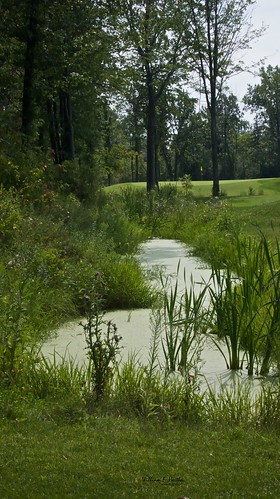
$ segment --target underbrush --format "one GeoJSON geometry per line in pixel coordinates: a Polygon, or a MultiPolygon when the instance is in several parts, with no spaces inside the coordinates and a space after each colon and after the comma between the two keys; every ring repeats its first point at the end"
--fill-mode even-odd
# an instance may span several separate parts
{"type": "MultiPolygon", "coordinates": [[[[211,312],[203,309],[204,290],[197,299],[191,291],[180,298],[176,296],[176,290],[165,296],[150,316],[153,330],[147,364],[140,363],[136,355],[132,355],[125,361],[121,360],[122,338],[117,325],[106,319],[95,287],[91,296],[84,295],[85,319],[80,325],[85,338],[85,347],[88,359],[81,365],[72,358],[61,357],[55,352],[51,357],[43,357],[37,345],[32,348],[23,342],[16,344],[14,350],[2,349],[2,357],[0,387],[0,416],[14,420],[37,417],[47,420],[75,423],[89,420],[92,416],[97,417],[109,416],[135,418],[157,422],[163,425],[179,423],[189,424],[242,426],[250,428],[280,427],[280,386],[278,377],[261,377],[259,388],[253,388],[251,376],[244,382],[239,374],[239,356],[236,365],[230,365],[233,382],[226,387],[218,386],[214,389],[200,375],[201,356],[201,344],[208,336],[205,327],[213,317],[211,312]]],[[[229,360],[233,354],[235,346],[229,336],[229,360]]],[[[242,335],[236,342],[244,340],[242,335]]]]}
{"type": "MultiPolygon", "coordinates": [[[[87,417],[89,412],[103,411],[114,414],[138,416],[166,421],[203,421],[209,423],[225,418],[228,422],[262,424],[268,420],[277,425],[279,420],[276,400],[280,390],[263,391],[257,402],[249,402],[245,393],[234,402],[227,393],[220,395],[201,393],[196,378],[193,384],[193,367],[185,361],[193,346],[194,321],[202,321],[194,328],[209,331],[229,344],[229,360],[233,352],[233,341],[238,330],[237,351],[244,348],[251,376],[253,363],[263,361],[262,374],[267,374],[271,363],[279,367],[279,340],[276,331],[279,322],[278,287],[280,252],[264,238],[245,239],[246,224],[240,221],[235,211],[224,200],[198,204],[188,195],[169,185],[158,193],[148,194],[142,191],[127,189],[118,194],[100,194],[96,206],[84,206],[72,195],[65,197],[56,196],[52,201],[38,207],[27,206],[13,191],[2,191],[0,208],[5,217],[0,233],[3,249],[0,265],[1,335],[0,339],[2,399],[1,411],[6,412],[6,386],[16,395],[14,400],[48,400],[55,410],[71,414],[71,405],[80,417],[87,417]],[[133,254],[141,241],[152,236],[179,239],[191,245],[194,252],[212,264],[214,276],[224,282],[212,294],[212,316],[205,319],[197,306],[198,299],[186,294],[178,306],[176,293],[164,299],[165,309],[161,313],[161,327],[165,332],[164,352],[167,364],[156,370],[154,356],[150,366],[144,366],[131,359],[124,365],[113,365],[108,391],[100,401],[93,398],[88,367],[75,365],[73,360],[57,359],[52,363],[33,352],[61,321],[86,313],[89,298],[102,299],[103,309],[151,307],[156,301],[156,295],[133,254]],[[237,285],[232,279],[231,269],[237,271],[242,283],[237,285]],[[265,264],[265,276],[255,269],[265,264]],[[227,267],[230,273],[221,275],[218,270],[227,267]],[[270,404],[274,409],[274,418],[270,417],[270,404]],[[257,294],[254,299],[250,293],[253,288],[257,294]],[[237,318],[242,317],[244,328],[237,318]],[[253,334],[260,327],[260,334],[253,334]]],[[[239,368],[241,361],[238,357],[236,366],[231,368],[239,368]]]]}
{"type": "Polygon", "coordinates": [[[97,398],[92,388],[91,368],[87,365],[79,365],[72,359],[59,359],[56,354],[55,359],[37,358],[35,363],[29,361],[28,367],[21,365],[21,381],[7,387],[2,384],[0,392],[0,418],[18,421],[27,419],[74,423],[80,423],[106,416],[139,419],[165,425],[172,425],[180,423],[186,425],[200,425],[204,427],[233,427],[240,426],[253,429],[280,429],[280,384],[275,380],[271,383],[264,382],[257,392],[252,391],[249,385],[243,385],[237,381],[234,388],[220,388],[215,391],[209,387],[201,389],[198,378],[194,380],[179,373],[174,374],[164,370],[151,373],[149,368],[132,358],[122,365],[116,368],[102,396],[97,398]]]}
{"type": "Polygon", "coordinates": [[[32,205],[29,199],[14,191],[1,188],[0,211],[0,234],[1,250],[0,265],[0,319],[1,323],[0,336],[0,378],[9,384],[13,384],[21,371],[22,358],[35,346],[45,339],[63,322],[84,313],[84,296],[94,291],[102,297],[106,308],[117,308],[149,307],[154,299],[150,284],[141,270],[139,262],[132,256],[134,249],[144,236],[140,230],[127,232],[129,226],[119,222],[118,228],[114,227],[114,232],[102,223],[102,216],[96,206],[85,206],[72,195],[64,196],[55,193],[47,199],[32,205]]]}

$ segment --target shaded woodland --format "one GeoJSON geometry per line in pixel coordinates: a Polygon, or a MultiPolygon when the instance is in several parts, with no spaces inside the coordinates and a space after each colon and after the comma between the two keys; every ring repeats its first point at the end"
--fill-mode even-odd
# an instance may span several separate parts
{"type": "Polygon", "coordinates": [[[74,194],[81,200],[93,198],[98,186],[127,181],[147,181],[147,191],[157,188],[159,180],[177,180],[188,174],[194,180],[213,180],[213,195],[220,195],[219,180],[280,176],[280,67],[259,67],[260,84],[249,86],[242,105],[228,88],[229,75],[242,71],[242,53],[261,32],[252,29],[249,12],[255,2],[251,0],[158,1],[148,0],[141,1],[121,0],[116,2],[84,0],[59,2],[55,0],[29,0],[25,2],[3,0],[1,4],[0,30],[0,182],[4,188],[14,187],[31,198],[49,197],[52,189],[74,194]],[[244,105],[253,114],[249,123],[244,117],[244,105]]]}

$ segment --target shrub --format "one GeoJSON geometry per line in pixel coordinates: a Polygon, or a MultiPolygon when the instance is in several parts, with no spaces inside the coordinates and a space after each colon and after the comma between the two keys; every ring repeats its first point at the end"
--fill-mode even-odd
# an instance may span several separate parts
{"type": "Polygon", "coordinates": [[[12,242],[17,236],[23,220],[23,218],[18,197],[15,191],[11,190],[7,191],[0,186],[0,242],[3,244],[7,244],[12,242]]]}
{"type": "Polygon", "coordinates": [[[112,257],[112,258],[103,264],[103,269],[107,290],[105,297],[106,305],[111,308],[121,309],[126,308],[130,309],[137,308],[147,308],[151,306],[155,298],[155,292],[151,285],[145,277],[138,261],[131,257],[126,257],[122,259],[112,257]]]}

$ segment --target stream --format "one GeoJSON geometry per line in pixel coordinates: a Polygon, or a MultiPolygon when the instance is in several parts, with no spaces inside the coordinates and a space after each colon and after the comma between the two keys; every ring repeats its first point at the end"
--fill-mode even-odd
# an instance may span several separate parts
{"type": "MultiPolygon", "coordinates": [[[[190,255],[186,246],[174,240],[152,239],[141,245],[138,256],[143,268],[148,270],[161,269],[162,276],[170,288],[178,282],[178,294],[181,295],[186,287],[193,285],[195,290],[199,290],[201,283],[208,283],[211,275],[211,270],[205,266],[203,261],[190,255]]],[[[127,360],[128,356],[134,353],[139,361],[144,364],[148,362],[152,333],[150,322],[151,310],[147,309],[138,309],[133,311],[117,310],[106,313],[105,318],[115,323],[122,338],[122,361],[127,360]]],[[[234,373],[226,368],[225,360],[221,353],[210,339],[206,339],[203,345],[199,367],[199,374],[202,386],[210,385],[212,388],[233,387],[241,382],[256,388],[260,385],[260,380],[247,377],[246,371],[234,373]]],[[[66,324],[57,331],[56,337],[43,345],[42,352],[46,357],[52,356],[54,352],[63,357],[71,357],[81,364],[86,360],[85,342],[83,328],[79,325],[80,319],[66,324]]],[[[159,359],[164,357],[159,355],[159,359]]]]}

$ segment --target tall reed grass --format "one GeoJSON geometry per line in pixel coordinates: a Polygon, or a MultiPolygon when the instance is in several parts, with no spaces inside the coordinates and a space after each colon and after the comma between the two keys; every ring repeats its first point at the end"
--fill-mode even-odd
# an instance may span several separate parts
{"type": "Polygon", "coordinates": [[[267,239],[262,235],[259,240],[249,238],[236,240],[236,254],[233,266],[220,269],[213,267],[212,274],[213,285],[210,285],[209,289],[214,315],[214,342],[221,352],[220,339],[226,345],[228,356],[225,360],[229,369],[237,370],[242,368],[244,359],[246,359],[248,375],[252,375],[259,370],[261,375],[267,375],[272,365],[278,357],[280,324],[280,254],[278,242],[276,244],[276,250],[273,250],[267,239]]]}
{"type": "MultiPolygon", "coordinates": [[[[168,371],[178,371],[185,373],[191,370],[197,370],[197,366],[199,362],[202,346],[203,337],[208,319],[208,313],[204,305],[208,286],[204,286],[199,292],[195,291],[192,276],[189,290],[186,283],[186,274],[184,271],[184,292],[180,295],[178,289],[178,277],[174,286],[169,290],[164,290],[163,295],[163,310],[161,315],[162,341],[162,345],[165,361],[165,366],[168,371]]],[[[180,271],[178,266],[177,273],[180,271]]]]}

